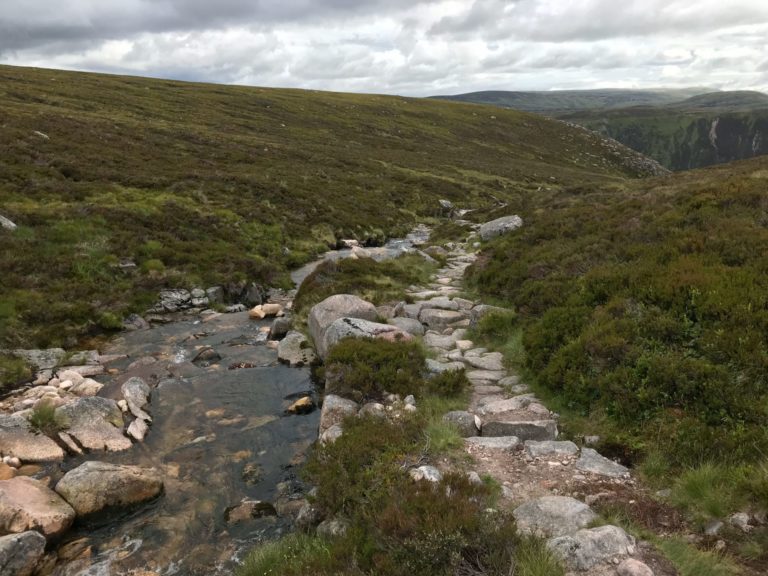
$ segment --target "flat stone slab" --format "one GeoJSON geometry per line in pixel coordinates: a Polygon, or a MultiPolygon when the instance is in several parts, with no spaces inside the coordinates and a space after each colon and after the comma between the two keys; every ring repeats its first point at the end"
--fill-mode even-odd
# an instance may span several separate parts
{"type": "Polygon", "coordinates": [[[433,332],[427,332],[424,336],[423,340],[425,345],[431,348],[437,348],[445,350],[450,350],[456,347],[456,337],[453,335],[443,335],[433,332]]]}
{"type": "MultiPolygon", "coordinates": [[[[467,374],[468,379],[472,381],[486,381],[497,382],[506,376],[506,371],[474,370],[469,370],[467,374]]],[[[468,357],[465,353],[465,359],[468,357]]]]}
{"type": "Polygon", "coordinates": [[[131,440],[123,434],[123,420],[122,413],[116,402],[110,399],[98,397],[86,397],[56,409],[56,415],[68,424],[65,433],[84,449],[94,451],[120,451],[129,449],[133,446],[131,440]]]}
{"type": "Polygon", "coordinates": [[[558,433],[557,424],[554,420],[517,421],[508,422],[501,420],[491,420],[483,423],[481,434],[484,436],[516,436],[523,440],[552,440],[556,439],[558,433]]]}
{"type": "Polygon", "coordinates": [[[569,535],[583,528],[596,519],[597,515],[584,503],[570,497],[560,496],[545,496],[527,502],[517,508],[513,512],[517,525],[518,531],[524,534],[532,534],[539,537],[553,537],[569,535]]]}
{"type": "Polygon", "coordinates": [[[419,315],[419,320],[430,328],[437,330],[442,330],[457,322],[467,319],[467,314],[464,312],[431,308],[429,309],[423,309],[419,315]]]}
{"type": "Polygon", "coordinates": [[[12,479],[0,482],[0,533],[20,533],[30,530],[37,530],[47,537],[58,536],[71,526],[75,518],[75,511],[58,495],[41,482],[32,478],[19,476],[12,479]]]}
{"type": "Polygon", "coordinates": [[[528,394],[483,403],[478,412],[482,415],[488,415],[499,414],[524,409],[536,400],[535,399],[532,394],[528,394]]]}
{"type": "Polygon", "coordinates": [[[484,437],[476,436],[474,437],[468,437],[464,439],[467,445],[490,449],[507,450],[515,450],[520,443],[520,439],[514,436],[484,437]]]}
{"type": "Polygon", "coordinates": [[[441,362],[431,359],[427,359],[426,362],[427,369],[430,373],[435,374],[439,374],[444,372],[453,371],[458,371],[464,369],[464,364],[460,362],[441,362]]]}
{"type": "Polygon", "coordinates": [[[599,454],[596,450],[589,448],[583,448],[581,452],[581,456],[576,463],[576,468],[581,471],[616,478],[626,478],[630,476],[629,469],[599,454]]]}
{"type": "Polygon", "coordinates": [[[571,535],[562,535],[547,541],[547,547],[563,560],[568,568],[578,571],[587,571],[599,564],[621,557],[625,557],[635,553],[635,539],[617,526],[607,525],[595,528],[580,530],[571,535]]]}
{"type": "Polygon", "coordinates": [[[480,356],[468,356],[464,361],[474,368],[482,370],[497,371],[504,371],[503,357],[501,353],[495,352],[489,353],[480,356]]]}
{"type": "Polygon", "coordinates": [[[525,450],[528,455],[532,457],[538,457],[550,455],[565,456],[573,456],[578,454],[579,450],[578,446],[572,442],[568,441],[537,441],[529,440],[525,442],[525,450]]]}
{"type": "Polygon", "coordinates": [[[21,416],[9,415],[0,415],[0,453],[7,456],[15,456],[23,462],[32,462],[30,463],[57,461],[63,460],[65,454],[62,448],[55,443],[52,439],[42,434],[34,432],[26,419],[21,416]]]}

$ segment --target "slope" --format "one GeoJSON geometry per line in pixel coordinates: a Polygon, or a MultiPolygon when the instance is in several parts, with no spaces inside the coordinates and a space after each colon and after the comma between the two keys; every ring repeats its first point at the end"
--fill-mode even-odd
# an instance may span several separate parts
{"type": "Polygon", "coordinates": [[[526,203],[538,195],[555,194],[562,184],[624,179],[657,170],[641,156],[578,128],[526,114],[430,100],[211,85],[0,66],[0,213],[20,226],[14,231],[0,230],[0,346],[74,345],[79,337],[117,327],[125,313],[144,310],[162,287],[188,287],[251,281],[271,286],[288,284],[287,270],[348,236],[373,244],[392,234],[401,234],[416,221],[436,214],[437,198],[446,198],[464,206],[481,207],[501,202],[526,203]]]}

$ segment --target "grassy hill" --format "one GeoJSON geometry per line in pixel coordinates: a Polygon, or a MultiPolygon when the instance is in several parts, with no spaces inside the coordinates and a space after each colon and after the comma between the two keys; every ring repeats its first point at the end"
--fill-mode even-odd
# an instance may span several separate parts
{"type": "Polygon", "coordinates": [[[687,88],[689,89],[645,90],[635,90],[613,89],[589,90],[520,91],[484,91],[448,96],[437,96],[434,98],[456,101],[492,105],[554,116],[578,110],[608,109],[644,105],[671,104],[707,92],[706,88],[687,88]]]}
{"type": "Polygon", "coordinates": [[[143,312],[162,287],[194,287],[246,280],[272,286],[288,284],[286,271],[348,236],[375,244],[437,213],[437,199],[446,198],[462,206],[487,208],[502,200],[518,207],[559,190],[563,184],[616,180],[645,173],[644,158],[580,129],[528,114],[431,100],[197,84],[148,79],[0,66],[0,213],[20,225],[13,233],[0,228],[0,346],[74,345],[79,337],[115,327],[126,312],[143,312]],[[139,266],[135,272],[124,271],[118,264],[127,258],[139,266]]]}

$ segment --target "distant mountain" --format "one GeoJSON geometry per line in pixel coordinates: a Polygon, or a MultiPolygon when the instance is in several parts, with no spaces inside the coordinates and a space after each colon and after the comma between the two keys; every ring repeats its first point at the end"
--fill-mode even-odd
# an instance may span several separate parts
{"type": "Polygon", "coordinates": [[[687,88],[683,89],[629,90],[617,89],[546,91],[485,91],[454,95],[433,97],[440,99],[491,105],[550,115],[556,115],[578,110],[606,109],[621,108],[630,106],[670,104],[711,92],[709,88],[687,88]]]}
{"type": "Polygon", "coordinates": [[[586,110],[558,116],[562,119],[595,130],[653,158],[671,170],[684,170],[744,159],[768,153],[768,95],[759,92],[742,91],[738,92],[718,92],[698,95],[680,102],[659,106],[634,107],[606,110],[586,110]]]}

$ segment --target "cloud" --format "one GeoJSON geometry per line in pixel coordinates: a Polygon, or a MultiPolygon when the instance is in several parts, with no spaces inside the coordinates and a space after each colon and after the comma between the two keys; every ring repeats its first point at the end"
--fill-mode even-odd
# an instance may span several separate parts
{"type": "Polygon", "coordinates": [[[618,4],[613,0],[281,0],[69,0],[64,11],[59,0],[2,0],[0,7],[0,63],[124,73],[189,80],[320,89],[426,95],[487,89],[513,89],[585,88],[611,86],[644,87],[688,84],[757,89],[767,85],[768,4],[760,0],[697,0],[627,0],[618,4]]]}

